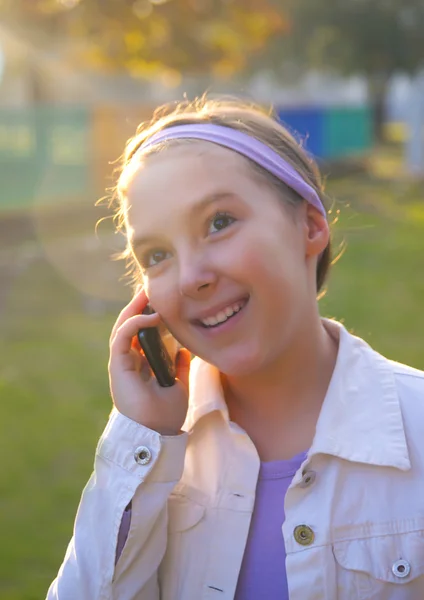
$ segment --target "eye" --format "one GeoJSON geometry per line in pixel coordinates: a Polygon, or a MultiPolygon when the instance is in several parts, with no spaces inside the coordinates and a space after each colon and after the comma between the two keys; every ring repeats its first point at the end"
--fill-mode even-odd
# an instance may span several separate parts
{"type": "Polygon", "coordinates": [[[213,234],[218,232],[226,228],[234,222],[235,222],[235,219],[227,213],[221,212],[217,212],[212,218],[209,223],[209,227],[208,232],[213,234]]]}
{"type": "Polygon", "coordinates": [[[170,253],[163,250],[157,249],[153,249],[155,250],[148,251],[143,254],[140,261],[141,266],[146,269],[154,266],[162,262],[167,258],[169,259],[170,253]]]}

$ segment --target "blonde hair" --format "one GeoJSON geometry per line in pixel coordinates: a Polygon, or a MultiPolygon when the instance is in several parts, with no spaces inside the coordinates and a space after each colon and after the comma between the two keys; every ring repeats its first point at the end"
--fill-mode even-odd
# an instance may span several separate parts
{"type": "MultiPolygon", "coordinates": [[[[111,203],[114,208],[114,219],[118,230],[125,229],[125,193],[128,176],[128,168],[135,154],[146,140],[159,131],[177,125],[197,123],[213,123],[235,129],[253,136],[270,147],[292,165],[308,184],[314,188],[325,207],[327,201],[321,176],[318,167],[292,135],[273,117],[272,113],[255,104],[232,98],[211,99],[203,97],[192,102],[186,101],[181,103],[164,105],[156,110],[150,122],[139,124],[135,136],[128,141],[118,170],[119,174],[111,203]]],[[[249,159],[244,159],[249,161],[255,173],[278,190],[283,200],[291,206],[304,201],[299,195],[273,175],[249,159]]],[[[325,283],[331,263],[331,240],[318,261],[316,277],[317,292],[321,291],[325,283]]],[[[140,284],[140,273],[131,249],[127,243],[127,248],[118,256],[127,262],[128,272],[135,284],[140,284]]],[[[161,146],[150,148],[140,154],[140,159],[169,145],[187,142],[187,140],[172,140],[161,146]]]]}

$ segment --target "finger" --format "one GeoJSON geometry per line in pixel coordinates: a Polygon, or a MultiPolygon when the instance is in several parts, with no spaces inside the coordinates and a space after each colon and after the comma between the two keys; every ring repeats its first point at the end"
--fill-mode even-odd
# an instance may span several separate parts
{"type": "Polygon", "coordinates": [[[138,338],[137,334],[136,336],[133,337],[131,344],[131,348],[135,350],[135,351],[139,353],[142,351],[138,338]]]}
{"type": "Polygon", "coordinates": [[[147,383],[148,382],[152,379],[152,372],[148,362],[144,357],[141,364],[140,372],[140,376],[143,382],[147,383]]]}
{"type": "Polygon", "coordinates": [[[144,363],[146,359],[144,357],[140,352],[133,348],[131,348],[130,353],[131,354],[134,365],[134,370],[138,371],[136,372],[141,372],[143,367],[143,363],[144,363]]]}
{"type": "Polygon", "coordinates": [[[139,352],[132,348],[130,352],[133,357],[134,365],[134,369],[141,377],[142,381],[147,382],[152,378],[152,372],[149,364],[147,360],[143,354],[139,352]]]}
{"type": "Polygon", "coordinates": [[[115,336],[111,343],[111,355],[120,354],[126,354],[131,350],[134,336],[137,336],[139,330],[145,328],[158,326],[160,322],[160,316],[156,313],[149,315],[136,315],[131,317],[124,322],[116,332],[115,336]]]}
{"type": "Polygon", "coordinates": [[[186,386],[187,390],[189,386],[189,377],[191,358],[191,354],[186,348],[181,348],[178,353],[176,362],[176,366],[177,378],[186,386]]]}
{"type": "Polygon", "coordinates": [[[133,298],[124,308],[120,313],[115,323],[111,333],[110,339],[112,340],[116,334],[117,331],[127,319],[133,316],[142,312],[148,303],[148,299],[144,289],[141,289],[133,298]]]}
{"type": "Polygon", "coordinates": [[[141,289],[124,308],[120,313],[115,323],[111,333],[111,339],[115,336],[116,332],[119,328],[127,319],[135,314],[141,313],[144,308],[147,304],[148,300],[146,295],[143,289],[141,289]]]}

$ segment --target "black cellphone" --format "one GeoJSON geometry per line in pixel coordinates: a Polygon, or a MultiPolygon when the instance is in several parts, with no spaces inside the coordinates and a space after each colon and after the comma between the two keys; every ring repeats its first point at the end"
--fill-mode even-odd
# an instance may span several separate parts
{"type": "MultiPolygon", "coordinates": [[[[178,350],[177,343],[175,339],[163,325],[159,327],[155,327],[140,329],[137,335],[139,343],[152,370],[158,382],[161,387],[169,387],[174,385],[176,376],[176,368],[175,361],[178,350]]],[[[142,314],[152,314],[155,312],[148,304],[142,312],[142,314]]]]}

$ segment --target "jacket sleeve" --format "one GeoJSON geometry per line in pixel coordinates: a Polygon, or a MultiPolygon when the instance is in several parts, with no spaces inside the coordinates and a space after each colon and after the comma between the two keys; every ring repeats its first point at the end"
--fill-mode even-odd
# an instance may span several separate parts
{"type": "Polygon", "coordinates": [[[73,536],[68,546],[65,557],[57,576],[48,590],[47,600],[131,600],[158,600],[160,596],[157,572],[165,552],[167,540],[167,499],[182,475],[187,441],[186,432],[176,436],[163,436],[129,419],[114,409],[97,447],[93,474],[84,489],[76,517],[73,536]],[[131,501],[131,522],[126,543],[116,565],[115,559],[118,536],[124,510],[131,501]]]}

